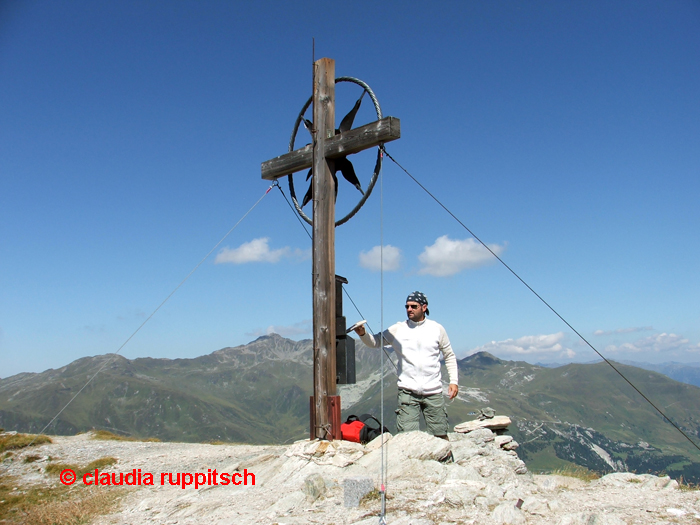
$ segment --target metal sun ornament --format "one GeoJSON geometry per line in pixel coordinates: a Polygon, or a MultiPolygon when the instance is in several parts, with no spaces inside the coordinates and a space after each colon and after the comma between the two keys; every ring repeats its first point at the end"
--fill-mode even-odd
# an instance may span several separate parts
{"type": "MultiPolygon", "coordinates": [[[[334,223],[336,227],[343,224],[355,215],[364,204],[373,190],[382,166],[382,152],[378,146],[376,164],[371,178],[366,189],[362,190],[356,178],[354,183],[348,176],[345,168],[349,163],[350,176],[354,176],[354,170],[351,163],[344,157],[336,160],[342,162],[342,167],[335,166],[337,171],[342,171],[343,176],[352,183],[363,193],[362,197],[352,210],[345,216],[334,223]],[[343,163],[341,159],[346,159],[343,163]]],[[[344,118],[340,126],[343,127],[343,123],[349,122],[351,128],[357,110],[365,93],[369,96],[374,106],[378,121],[382,119],[381,107],[374,93],[368,85],[363,81],[353,77],[339,77],[335,79],[335,83],[348,82],[356,84],[363,88],[363,92],[352,110],[344,118]]],[[[295,140],[300,126],[305,120],[304,115],[311,104],[314,97],[310,97],[301,110],[295,122],[289,145],[289,152],[294,151],[295,140]]],[[[305,214],[297,199],[294,187],[293,175],[288,176],[290,194],[295,207],[298,213],[309,225],[313,224],[313,220],[305,214]]],[[[338,189],[336,179],[336,196],[338,189]]],[[[312,175],[310,170],[307,179],[312,175]]],[[[339,131],[347,131],[345,128],[339,131]]]]}

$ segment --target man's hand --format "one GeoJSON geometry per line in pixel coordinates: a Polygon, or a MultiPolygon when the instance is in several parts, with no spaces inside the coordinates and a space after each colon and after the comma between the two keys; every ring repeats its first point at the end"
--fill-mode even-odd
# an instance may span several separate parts
{"type": "Polygon", "coordinates": [[[361,325],[356,328],[355,328],[354,332],[358,334],[358,336],[364,336],[366,332],[364,325],[365,324],[361,325]]]}
{"type": "Polygon", "coordinates": [[[449,384],[448,391],[448,396],[450,400],[454,399],[457,395],[459,390],[459,388],[457,384],[449,384]]]}

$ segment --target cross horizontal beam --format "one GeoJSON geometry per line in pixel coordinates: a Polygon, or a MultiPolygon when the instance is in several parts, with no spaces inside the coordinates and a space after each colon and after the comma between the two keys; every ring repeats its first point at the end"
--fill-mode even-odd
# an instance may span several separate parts
{"type": "MultiPolygon", "coordinates": [[[[338,134],[331,138],[326,140],[325,147],[325,157],[331,159],[349,155],[400,138],[400,119],[392,117],[386,117],[369,124],[338,134]]],[[[263,162],[261,166],[262,179],[273,180],[283,176],[287,176],[298,171],[312,167],[313,155],[313,144],[263,162]]]]}

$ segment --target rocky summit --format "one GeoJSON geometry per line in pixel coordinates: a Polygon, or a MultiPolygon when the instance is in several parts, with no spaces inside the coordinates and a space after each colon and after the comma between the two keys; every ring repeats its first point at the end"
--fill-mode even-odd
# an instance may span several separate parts
{"type": "MultiPolygon", "coordinates": [[[[533,475],[513,451],[504,450],[492,431],[484,428],[464,434],[449,434],[449,442],[421,432],[385,435],[368,444],[302,440],[287,446],[216,445],[146,442],[101,441],[88,434],[52,438],[55,443],[32,447],[4,460],[2,470],[22,485],[58,483],[44,471],[52,461],[83,465],[107,456],[118,459],[116,464],[77,479],[76,484],[93,483],[95,478],[110,483],[110,474],[133,473],[116,510],[93,521],[98,524],[288,524],[378,524],[382,459],[386,465],[386,523],[397,525],[466,524],[605,524],[610,525],[635,524],[696,523],[700,520],[700,491],[683,490],[675,480],[648,474],[614,473],[592,481],[557,475],[533,475]],[[24,460],[29,453],[39,460],[29,463],[24,460]],[[135,482],[144,479],[151,473],[151,483],[135,482]]],[[[92,486],[90,490],[110,490],[92,486]]]]}

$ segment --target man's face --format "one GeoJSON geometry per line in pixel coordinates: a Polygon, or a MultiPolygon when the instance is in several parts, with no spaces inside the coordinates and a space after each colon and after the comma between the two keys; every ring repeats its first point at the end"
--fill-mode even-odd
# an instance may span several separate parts
{"type": "Polygon", "coordinates": [[[408,301],[405,306],[408,318],[415,322],[419,322],[423,320],[425,316],[425,312],[427,308],[427,305],[422,305],[416,302],[412,301],[408,301]]]}

